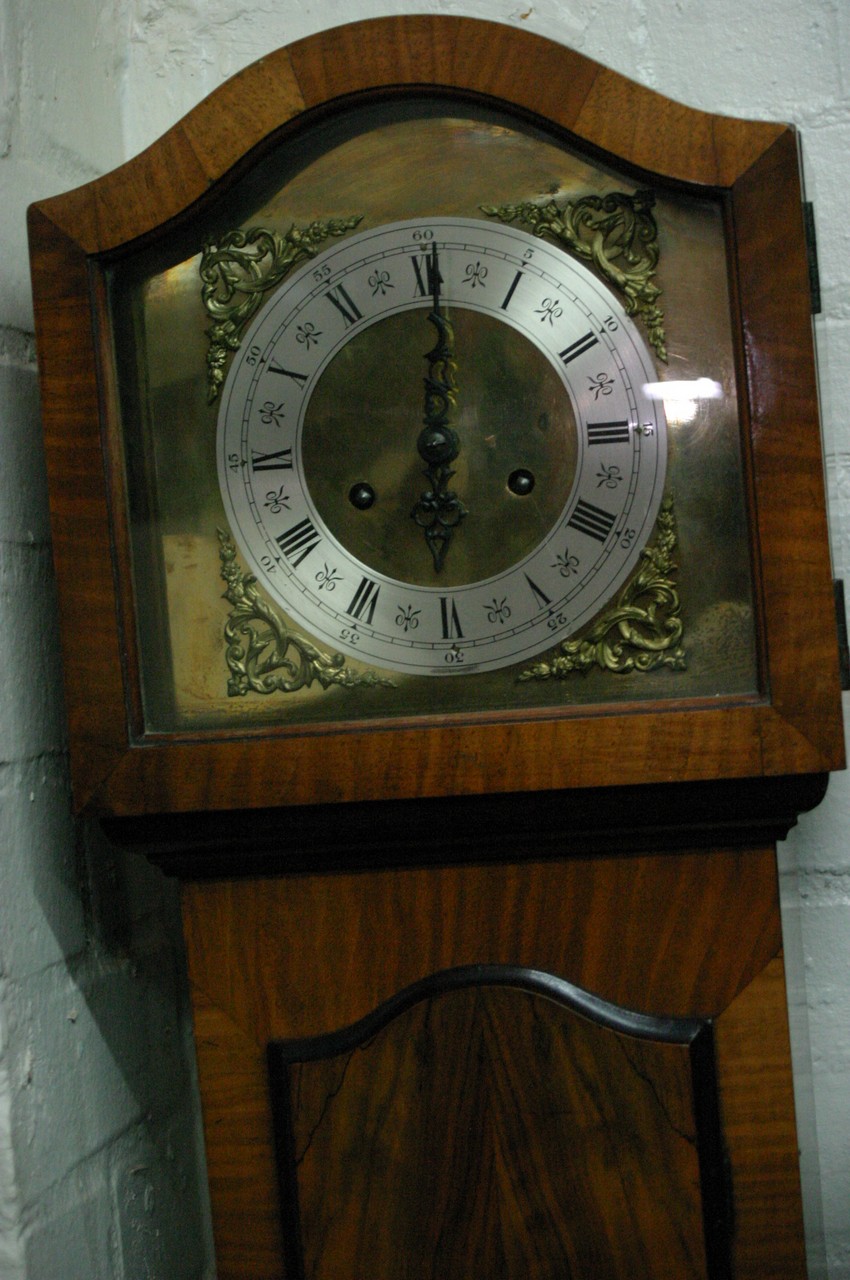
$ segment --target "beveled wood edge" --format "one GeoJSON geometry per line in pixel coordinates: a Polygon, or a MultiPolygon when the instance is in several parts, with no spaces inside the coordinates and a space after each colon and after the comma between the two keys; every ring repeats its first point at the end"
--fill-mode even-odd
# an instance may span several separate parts
{"type": "Polygon", "coordinates": [[[110,523],[99,418],[95,347],[85,254],[34,207],[28,221],[42,420],[51,512],[51,533],[60,623],[60,636],[71,749],[71,769],[75,807],[83,808],[123,759],[129,746],[122,665],[122,647],[114,605],[110,523]]]}
{"type": "Polygon", "coordinates": [[[733,187],[731,201],[736,230],[738,288],[742,322],[746,384],[750,392],[748,434],[751,443],[756,524],[756,553],[764,611],[768,692],[778,718],[765,722],[762,741],[767,767],[782,749],[777,734],[798,733],[838,769],[844,764],[838,645],[819,419],[817,377],[796,136],[790,131],[780,137],[733,187]]]}
{"type": "Polygon", "coordinates": [[[271,1039],[266,1046],[269,1057],[279,1063],[312,1062],[347,1054],[364,1046],[395,1020],[420,1003],[473,988],[508,988],[529,996],[549,999],[571,1014],[585,1018],[600,1029],[650,1042],[690,1046],[710,1025],[710,1018],[667,1016],[633,1010],[614,1003],[556,974],[520,964],[474,963],[437,970],[399,989],[377,1003],[361,1018],[329,1031],[303,1037],[271,1039]]]}
{"type": "Polygon", "coordinates": [[[789,775],[819,775],[840,766],[769,706],[726,706],[687,711],[638,711],[600,716],[494,721],[482,724],[446,721],[435,725],[360,729],[213,741],[163,742],[131,746],[89,798],[92,809],[105,815],[204,811],[433,798],[633,786],[789,775]]]}
{"type": "MultiPolygon", "coordinates": [[[[44,370],[72,313],[79,334],[91,334],[87,255],[95,248],[117,247],[116,235],[142,235],[160,203],[172,217],[277,123],[341,90],[413,73],[387,56],[386,34],[393,32],[393,48],[417,49],[416,76],[441,75],[482,92],[506,91],[513,57],[531,55],[574,73],[561,106],[538,97],[553,76],[525,77],[521,105],[535,104],[601,146],[599,119],[631,122],[620,145],[628,158],[654,159],[641,146],[637,118],[666,100],[562,47],[510,27],[464,19],[378,19],[326,32],[263,59],[220,88],[142,156],[92,184],[30,208],[40,361],[44,370]],[[187,137],[195,155],[206,138],[210,149],[199,165],[173,159],[187,137]],[[151,178],[150,165],[169,172],[165,192],[151,178]],[[261,103],[258,115],[238,107],[243,93],[261,103]],[[475,60],[486,38],[487,60],[475,60]],[[625,94],[614,110],[611,94],[625,94]]],[[[605,774],[599,764],[616,739],[635,745],[635,730],[645,752],[671,731],[682,752],[665,777],[669,781],[830,770],[843,764],[836,658],[828,634],[817,664],[799,635],[799,615],[829,619],[833,610],[825,552],[823,485],[807,473],[795,491],[809,513],[791,559],[767,537],[766,518],[780,523],[789,494],[789,478],[758,485],[759,543],[768,560],[764,586],[770,620],[768,655],[771,707],[706,708],[740,738],[733,747],[726,732],[686,729],[674,713],[614,713],[599,720],[539,721],[507,771],[500,734],[516,739],[510,727],[447,724],[421,730],[426,760],[458,748],[451,772],[413,769],[405,795],[474,794],[502,789],[510,780],[516,790],[583,786],[605,774]],[[789,584],[807,592],[805,611],[796,600],[796,622],[782,606],[789,584]],[[802,691],[798,658],[808,680],[802,691]]],[[[54,495],[54,544],[59,577],[72,736],[75,805],[119,814],[155,810],[164,794],[178,811],[266,803],[296,744],[311,783],[287,783],[285,803],[307,804],[321,798],[355,800],[403,793],[387,784],[385,754],[411,742],[409,729],[351,731],[334,755],[334,769],[360,774],[345,787],[328,777],[328,736],[295,734],[268,741],[129,745],[123,688],[121,627],[115,616],[107,538],[99,534],[95,572],[80,573],[78,529],[63,530],[54,495]],[[93,620],[103,630],[94,685],[90,630],[93,620]],[[354,747],[369,760],[368,778],[349,766],[354,747]]],[[[797,184],[794,132],[786,127],[730,121],[666,103],[678,116],[678,130],[694,144],[688,128],[711,123],[713,143],[697,138],[704,179],[741,172],[731,201],[740,213],[755,194],[797,184]],[[779,156],[780,186],[767,182],[779,156]]],[[[67,477],[58,461],[82,429],[91,468],[84,480],[100,530],[109,526],[97,411],[82,418],[74,394],[46,371],[42,393],[53,494],[67,477]]],[[[808,468],[820,468],[812,351],[800,375],[809,407],[804,427],[808,468]]],[[[91,395],[96,384],[94,346],[84,339],[72,372],[91,395]]],[[[782,443],[782,431],[765,431],[754,405],[756,462],[768,466],[772,441],[782,443]]],[[[618,782],[646,781],[648,754],[638,762],[634,752],[616,765],[618,782]]],[[[789,270],[799,297],[799,261],[789,259],[789,270]]],[[[745,322],[758,302],[743,289],[745,322]]],[[[671,134],[656,130],[669,161],[671,134]]],[[[782,371],[782,352],[772,352],[774,367],[782,371]]],[[[649,764],[649,782],[662,780],[649,764]]]]}
{"type": "Polygon", "coordinates": [[[183,212],[268,135],[306,110],[357,91],[428,84],[497,98],[552,120],[594,147],[618,156],[625,162],[681,182],[728,187],[766,151],[788,126],[713,115],[676,103],[564,46],[519,28],[472,18],[421,15],[367,19],[313,35],[261,58],[220,86],[147,149],[115,170],[83,186],[35,205],[89,255],[117,249],[183,212]]]}
{"type": "Polygon", "coordinates": [[[721,1113],[724,1119],[724,1145],[731,1175],[737,1225],[733,1243],[734,1274],[745,1280],[760,1280],[765,1274],[773,1274],[779,1257],[778,1240],[782,1240],[782,1275],[789,1280],[804,1280],[807,1275],[804,1240],[799,1160],[788,1021],[784,954],[781,948],[770,962],[754,976],[713,1022],[721,1113]],[[780,1235],[766,1239],[760,1226],[766,1201],[774,1205],[773,1227],[780,1235]],[[758,1080],[755,1114],[750,1095],[754,1078],[758,1080]],[[742,1053],[741,1044],[748,1044],[749,1055],[742,1053]]]}
{"type": "Polygon", "coordinates": [[[406,870],[605,859],[613,855],[637,856],[748,850],[747,857],[759,845],[773,851],[802,813],[819,805],[827,788],[828,774],[789,777],[713,780],[675,785],[645,783],[635,786],[535,792],[531,825],[525,796],[517,793],[358,802],[330,807],[323,803],[286,808],[285,838],[281,837],[281,809],[201,811],[93,818],[112,847],[144,855],[167,875],[182,880],[265,879],[271,876],[406,870]]]}
{"type": "MultiPolygon", "coordinates": [[[[265,1056],[249,1019],[245,1019],[247,1026],[235,1019],[193,979],[191,955],[187,955],[188,981],[198,1074],[208,1182],[213,1209],[212,1222],[216,1254],[220,1254],[227,1241],[222,1237],[229,1215],[227,1189],[233,1167],[222,1147],[221,1106],[222,1090],[232,1098],[234,1078],[238,1082],[236,1106],[226,1105],[224,1110],[243,1138],[247,1128],[247,1144],[252,1162],[260,1161],[268,1174],[267,1188],[273,1187],[272,1117],[265,1056]],[[224,1062],[225,1072],[214,1069],[224,1062]],[[217,1124],[211,1119],[215,1114],[220,1118],[217,1124]],[[258,1114],[263,1122],[257,1125],[258,1114]]],[[[275,1195],[268,1196],[274,1207],[267,1220],[273,1255],[279,1259],[282,1245],[275,1195]]]]}

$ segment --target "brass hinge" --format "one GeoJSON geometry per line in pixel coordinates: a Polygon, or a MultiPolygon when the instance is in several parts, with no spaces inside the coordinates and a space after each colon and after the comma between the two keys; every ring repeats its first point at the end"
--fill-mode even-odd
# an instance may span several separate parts
{"type": "Polygon", "coordinates": [[[843,691],[850,691],[850,645],[848,641],[848,633],[843,579],[833,579],[834,590],[839,659],[840,684],[843,691]]]}
{"type": "Polygon", "coordinates": [[[809,201],[803,201],[803,213],[811,303],[811,310],[813,315],[819,315],[821,311],[821,294],[813,204],[809,201]]]}

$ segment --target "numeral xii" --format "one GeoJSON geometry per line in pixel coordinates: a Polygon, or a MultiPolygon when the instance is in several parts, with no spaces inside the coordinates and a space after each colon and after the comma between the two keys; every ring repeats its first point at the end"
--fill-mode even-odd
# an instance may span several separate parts
{"type": "MultiPolygon", "coordinates": [[[[428,255],[411,254],[411,258],[415,279],[415,295],[420,297],[433,296],[435,283],[433,259],[428,255]]],[[[438,270],[437,275],[437,283],[441,285],[445,282],[438,270]]]]}

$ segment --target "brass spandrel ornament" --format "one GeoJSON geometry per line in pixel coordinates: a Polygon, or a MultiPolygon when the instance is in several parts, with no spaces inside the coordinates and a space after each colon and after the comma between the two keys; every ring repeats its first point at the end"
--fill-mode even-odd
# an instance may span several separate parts
{"type": "Polygon", "coordinates": [[[232,607],[224,628],[225,656],[230,675],[227,687],[229,697],[241,697],[249,694],[293,693],[317,683],[325,690],[333,686],[347,688],[377,686],[392,687],[392,681],[371,671],[356,673],[346,666],[343,655],[326,653],[287,626],[275,609],[263,598],[252,575],[244,572],[238,565],[236,549],[229,535],[219,529],[221,576],[228,586],[223,596],[232,607]]]}
{"type": "Polygon", "coordinates": [[[647,389],[657,376],[651,352],[616,297],[576,256],[517,227],[487,219],[433,216],[358,228],[293,272],[257,311],[231,364],[222,395],[216,451],[221,495],[232,534],[257,582],[306,635],[379,670],[442,679],[513,667],[577,633],[629,579],[653,530],[666,475],[667,431],[662,405],[647,389]],[[555,563],[566,536],[578,555],[576,572],[567,582],[555,563]],[[436,326],[439,338],[426,357],[424,416],[422,351],[436,326]]]}
{"type": "Polygon", "coordinates": [[[213,403],[218,398],[224,378],[224,367],[228,356],[238,349],[245,329],[260,308],[266,295],[284,280],[295,266],[315,256],[322,244],[330,238],[343,236],[361,222],[362,214],[317,221],[301,228],[293,226],[284,234],[262,227],[230,230],[216,242],[210,242],[204,248],[199,270],[202,281],[202,302],[213,323],[207,331],[209,346],[207,357],[208,402],[213,403]]]}
{"type": "MultiPolygon", "coordinates": [[[[613,674],[644,673],[663,667],[675,672],[688,669],[680,598],[675,583],[677,542],[673,499],[667,498],[659,512],[654,543],[643,550],[641,566],[617,599],[583,635],[567,641],[515,677],[520,682],[560,680],[596,669],[613,674]]],[[[235,547],[230,536],[219,530],[221,574],[228,586],[224,596],[233,607],[224,628],[229,695],[292,693],[316,683],[323,688],[394,687],[395,682],[374,672],[356,673],[346,666],[342,655],[325,653],[290,628],[258,590],[255,578],[238,567],[235,547]]],[[[568,558],[562,568],[571,569],[568,558]]]]}
{"type": "MultiPolygon", "coordinates": [[[[665,189],[631,194],[628,178],[529,138],[502,130],[467,118],[391,120],[376,112],[377,128],[296,166],[279,189],[270,178],[233,203],[230,219],[180,241],[180,259],[126,299],[124,337],[142,326],[151,396],[143,450],[156,483],[166,629],[154,626],[155,600],[138,613],[149,663],[144,692],[150,726],[325,723],[343,708],[351,719],[467,712],[490,706],[550,707],[715,691],[714,649],[703,641],[704,619],[721,617],[723,642],[741,648],[752,618],[747,603],[719,614],[715,602],[739,600],[739,583],[695,569],[694,548],[702,534],[703,491],[709,488],[720,536],[738,537],[728,489],[717,484],[735,451],[734,369],[723,335],[722,219],[704,200],[692,208],[665,189]],[[639,549],[653,546],[662,497],[674,491],[689,642],[687,671],[674,660],[677,645],[662,633],[664,659],[641,660],[619,632],[589,637],[644,566],[639,549]],[[714,376],[724,399],[699,405],[693,422],[666,424],[668,400],[657,387],[667,346],[679,377],[714,376]],[[219,526],[232,536],[244,582],[237,605],[219,599],[219,526]],[[412,201],[409,166],[432,153],[451,157],[450,169],[412,201]],[[424,457],[419,439],[428,432],[458,437],[447,458],[424,457]],[[696,441],[711,427],[712,466],[695,471],[696,441]],[[681,324],[684,306],[697,295],[704,300],[697,334],[681,324]],[[568,580],[559,571],[567,545],[580,567],[568,580]],[[641,370],[620,364],[625,349],[640,352],[641,370]],[[446,327],[449,342],[435,342],[433,313],[446,327]],[[435,307],[434,244],[441,281],[435,307]],[[590,678],[563,682],[568,667],[590,678]],[[634,679],[613,678],[631,666],[634,679]]],[[[154,556],[143,579],[154,591],[160,569],[154,556]]],[[[736,685],[753,686],[744,656],[736,685]]],[[[653,623],[632,619],[648,644],[653,623]]],[[[150,548],[138,540],[140,566],[150,548]]]]}
{"type": "Polygon", "coordinates": [[[641,552],[641,567],[621,592],[618,598],[582,636],[562,642],[555,651],[522,672],[518,678],[522,682],[565,678],[575,673],[584,673],[595,667],[616,674],[645,673],[662,666],[675,671],[686,671],[686,654],[682,645],[683,625],[679,595],[674,583],[676,567],[673,556],[677,544],[673,500],[668,498],[664,502],[658,517],[655,542],[641,552]]]}
{"type": "Polygon", "coordinates": [[[627,314],[640,318],[646,326],[650,342],[658,357],[666,363],[667,351],[663,312],[656,302],[662,290],[653,282],[659,259],[658,231],[653,212],[656,197],[651,190],[639,190],[632,196],[618,191],[603,196],[592,194],[559,205],[554,199],[542,204],[527,202],[515,205],[481,206],[482,212],[507,223],[514,223],[529,228],[533,235],[550,238],[567,250],[592,263],[625,300],[627,314]]]}

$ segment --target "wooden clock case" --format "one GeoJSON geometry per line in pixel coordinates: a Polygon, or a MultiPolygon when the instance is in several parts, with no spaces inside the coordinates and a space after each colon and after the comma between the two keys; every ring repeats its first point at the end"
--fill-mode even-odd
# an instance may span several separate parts
{"type": "Polygon", "coordinates": [[[804,1274],[774,848],[801,810],[819,802],[829,770],[844,767],[839,684],[796,133],[790,127],[714,117],[673,103],[568,50],[520,30],[466,19],[422,15],[361,22],[306,39],[261,60],[225,84],[144,153],[109,175],[30,209],[32,271],[76,809],[181,878],[220,1277],[364,1276],[418,1275],[795,1276],[804,1274]],[[711,192],[724,203],[757,612],[759,692],[743,697],[570,708],[556,714],[487,714],[248,733],[149,734],[143,726],[130,581],[127,507],[104,280],[110,261],[179,220],[316,114],[427,86],[479,103],[497,101],[658,182],[711,192]],[[326,1127],[328,1098],[349,1098],[326,1127]]]}

